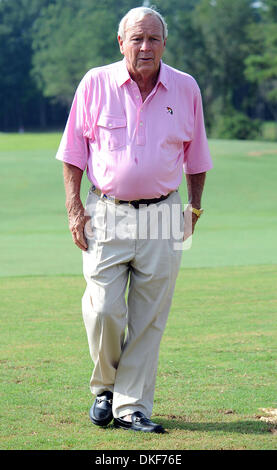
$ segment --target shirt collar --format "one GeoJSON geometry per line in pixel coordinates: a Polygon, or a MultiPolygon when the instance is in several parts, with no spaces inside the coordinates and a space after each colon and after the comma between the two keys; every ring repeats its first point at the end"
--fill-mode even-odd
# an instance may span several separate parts
{"type": "MultiPolygon", "coordinates": [[[[118,64],[120,65],[118,71],[117,78],[117,82],[120,87],[124,84],[129,80],[131,80],[126,64],[126,62],[125,58],[118,64]]],[[[167,73],[166,68],[161,59],[160,64],[160,70],[157,85],[158,86],[160,82],[167,90],[169,87],[167,73]]]]}
{"type": "Polygon", "coordinates": [[[158,79],[158,84],[159,82],[167,89],[169,89],[168,76],[166,68],[164,64],[161,59],[160,64],[160,71],[158,79]]]}
{"type": "Polygon", "coordinates": [[[119,66],[117,71],[117,75],[116,79],[119,86],[121,86],[127,82],[129,80],[131,80],[129,73],[126,66],[126,62],[125,57],[120,63],[119,61],[119,66]]]}

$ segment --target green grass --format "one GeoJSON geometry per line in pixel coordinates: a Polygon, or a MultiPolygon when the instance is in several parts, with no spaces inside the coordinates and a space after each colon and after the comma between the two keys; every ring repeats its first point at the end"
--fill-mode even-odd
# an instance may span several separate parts
{"type": "Polygon", "coordinates": [[[85,332],[80,312],[80,299],[84,289],[84,280],[78,276],[5,278],[1,284],[1,314],[4,318],[1,344],[2,380],[5,393],[1,406],[2,449],[214,449],[273,449],[276,444],[276,436],[269,431],[271,427],[257,418],[261,407],[276,407],[276,335],[274,331],[274,314],[276,310],[276,293],[277,269],[271,266],[198,269],[182,269],[179,276],[173,304],[161,348],[153,418],[164,425],[169,433],[165,435],[140,435],[114,429],[112,425],[101,430],[90,423],[88,413],[91,399],[88,385],[91,369],[85,332]]]}
{"type": "MultiPolygon", "coordinates": [[[[269,142],[221,141],[212,140],[210,144],[215,167],[208,175],[203,200],[204,213],[199,222],[193,241],[192,248],[184,253],[182,266],[187,267],[196,267],[277,264],[276,236],[277,226],[276,199],[277,145],[269,142]]],[[[60,134],[8,135],[0,135],[1,189],[2,203],[0,208],[1,226],[0,241],[1,245],[0,276],[21,275],[80,274],[80,254],[78,249],[72,246],[71,236],[67,228],[67,220],[64,204],[64,194],[61,162],[55,160],[55,155],[60,138],[60,134]]],[[[84,201],[88,185],[85,177],[82,192],[84,201]]],[[[184,182],[180,189],[184,203],[186,200],[184,182]]]]}
{"type": "MultiPolygon", "coordinates": [[[[259,420],[260,408],[276,408],[276,307],[277,263],[276,236],[277,221],[276,208],[276,179],[277,153],[276,144],[265,142],[210,141],[215,168],[208,175],[203,201],[205,211],[197,226],[191,250],[184,253],[170,315],[161,346],[153,419],[163,424],[169,432],[164,435],[148,435],[115,430],[111,424],[107,429],[97,428],[90,423],[87,413],[92,402],[88,384],[92,366],[88,351],[86,335],[81,313],[81,298],[85,285],[82,275],[81,256],[79,250],[73,246],[66,219],[61,163],[54,160],[60,134],[0,134],[1,183],[0,187],[1,203],[0,263],[1,367],[2,396],[0,400],[1,449],[177,449],[277,449],[274,426],[259,420]]],[[[85,181],[81,192],[84,199],[88,185],[85,181]]],[[[186,201],[184,184],[180,193],[186,201]]]]}

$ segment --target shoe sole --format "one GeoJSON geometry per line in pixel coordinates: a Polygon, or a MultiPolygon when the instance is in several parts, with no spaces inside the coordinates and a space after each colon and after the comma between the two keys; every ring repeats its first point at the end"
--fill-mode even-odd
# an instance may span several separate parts
{"type": "Polygon", "coordinates": [[[133,428],[131,428],[131,424],[130,422],[130,426],[118,423],[114,420],[114,427],[116,428],[120,428],[125,430],[129,430],[133,428]]]}
{"type": "Polygon", "coordinates": [[[137,432],[155,433],[157,433],[161,434],[165,433],[165,430],[163,428],[159,430],[145,430],[133,428],[131,425],[126,427],[123,425],[116,423],[114,423],[114,427],[117,428],[123,429],[127,431],[129,430],[137,432]]]}
{"type": "Polygon", "coordinates": [[[102,420],[100,421],[96,420],[90,416],[89,416],[92,423],[98,426],[103,427],[107,426],[111,421],[112,421],[113,417],[111,418],[105,419],[107,420],[102,420]]]}

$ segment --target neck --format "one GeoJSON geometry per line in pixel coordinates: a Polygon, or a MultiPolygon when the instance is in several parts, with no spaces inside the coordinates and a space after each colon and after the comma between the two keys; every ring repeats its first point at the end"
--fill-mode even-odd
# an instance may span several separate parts
{"type": "Polygon", "coordinates": [[[157,82],[159,74],[160,69],[159,67],[158,71],[150,73],[144,73],[134,72],[130,70],[129,71],[130,76],[137,84],[141,93],[150,93],[155,86],[157,82]]]}
{"type": "Polygon", "coordinates": [[[158,77],[158,73],[154,75],[156,76],[144,77],[142,76],[132,77],[137,84],[139,88],[142,93],[151,92],[152,90],[155,86],[157,82],[158,77]]]}

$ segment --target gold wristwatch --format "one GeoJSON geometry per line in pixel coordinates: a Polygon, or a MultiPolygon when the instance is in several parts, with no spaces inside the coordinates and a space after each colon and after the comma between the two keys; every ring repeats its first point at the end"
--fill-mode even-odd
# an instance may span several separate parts
{"type": "Polygon", "coordinates": [[[203,212],[203,211],[202,207],[201,209],[198,209],[191,207],[190,211],[191,209],[191,213],[192,212],[197,215],[198,219],[200,217],[203,212]]]}

